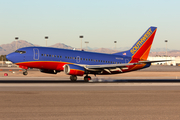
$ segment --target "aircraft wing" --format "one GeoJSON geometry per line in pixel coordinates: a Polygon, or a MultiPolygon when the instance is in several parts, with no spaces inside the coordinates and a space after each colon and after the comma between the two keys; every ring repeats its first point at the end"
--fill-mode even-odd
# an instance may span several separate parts
{"type": "Polygon", "coordinates": [[[158,60],[154,61],[139,61],[135,63],[131,63],[119,64],[110,64],[96,65],[86,65],[85,68],[90,70],[91,69],[109,69],[122,68],[126,69],[128,67],[126,66],[141,64],[151,63],[158,62],[162,62],[173,61],[171,60],[158,60]]]}
{"type": "Polygon", "coordinates": [[[107,64],[103,65],[105,64],[101,65],[86,65],[85,68],[88,69],[103,69],[116,68],[121,68],[126,67],[131,65],[135,65],[137,63],[127,63],[125,64],[107,64]]]}

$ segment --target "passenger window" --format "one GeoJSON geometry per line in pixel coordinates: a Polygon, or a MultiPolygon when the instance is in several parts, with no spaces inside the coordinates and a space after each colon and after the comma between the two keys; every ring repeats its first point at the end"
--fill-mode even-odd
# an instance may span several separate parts
{"type": "Polygon", "coordinates": [[[43,56],[43,54],[40,55],[43,56]]]}
{"type": "Polygon", "coordinates": [[[51,56],[54,57],[54,55],[51,56]]]}
{"type": "Polygon", "coordinates": [[[49,56],[48,53],[47,56],[49,56]]]}
{"type": "Polygon", "coordinates": [[[53,56],[56,57],[56,56],[57,55],[53,56]]]}
{"type": "Polygon", "coordinates": [[[51,57],[51,55],[48,56],[51,57]]]}

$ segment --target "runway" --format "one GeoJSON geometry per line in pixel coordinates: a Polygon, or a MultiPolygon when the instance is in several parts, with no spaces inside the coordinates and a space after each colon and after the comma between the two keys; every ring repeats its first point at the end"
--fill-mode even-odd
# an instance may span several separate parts
{"type": "Polygon", "coordinates": [[[180,76],[179,71],[162,71],[164,72],[156,71],[142,71],[133,72],[125,74],[118,75],[102,76],[92,76],[93,80],[88,83],[83,81],[83,77],[78,77],[78,82],[72,82],[69,80],[69,76],[65,75],[62,73],[55,75],[50,75],[41,73],[38,71],[30,71],[28,76],[23,76],[20,71],[13,73],[8,71],[8,76],[3,76],[3,72],[1,72],[0,83],[0,118],[5,120],[12,119],[34,119],[55,120],[59,119],[66,120],[87,120],[98,119],[129,120],[134,120],[141,119],[152,120],[176,119],[180,119],[179,110],[180,112],[180,76]]]}
{"type": "Polygon", "coordinates": [[[180,85],[176,83],[11,83],[7,84],[1,83],[0,90],[0,119],[36,119],[55,120],[59,119],[66,120],[87,120],[98,119],[129,120],[134,120],[141,119],[152,120],[176,119],[180,119],[179,113],[180,109],[180,85]]]}

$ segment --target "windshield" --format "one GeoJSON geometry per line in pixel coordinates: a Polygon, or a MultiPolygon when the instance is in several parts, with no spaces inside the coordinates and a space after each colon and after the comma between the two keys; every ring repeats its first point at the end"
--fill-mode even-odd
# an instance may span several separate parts
{"type": "Polygon", "coordinates": [[[17,51],[14,52],[22,54],[26,53],[26,51],[15,50],[17,51]]]}

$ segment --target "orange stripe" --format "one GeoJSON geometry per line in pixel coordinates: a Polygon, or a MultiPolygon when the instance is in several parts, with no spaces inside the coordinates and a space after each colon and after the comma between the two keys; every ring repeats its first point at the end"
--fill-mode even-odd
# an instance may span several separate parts
{"type": "Polygon", "coordinates": [[[144,67],[146,64],[141,64],[139,65],[135,65],[132,69],[131,67],[130,71],[133,70],[139,69],[144,67]]]}
{"type": "MultiPolygon", "coordinates": [[[[138,50],[137,52],[136,50],[136,52],[131,58],[130,62],[128,63],[131,63],[133,59],[133,58],[136,54],[140,49],[143,45],[144,47],[144,45],[154,33],[156,32],[157,28],[156,28],[152,34],[151,35],[150,37],[149,35],[149,37],[138,50]]],[[[152,45],[152,44],[151,43],[151,45],[152,45]]]]}
{"type": "Polygon", "coordinates": [[[136,52],[132,57],[135,55],[136,55],[136,53],[142,48],[149,39],[156,31],[158,29],[156,28],[152,34],[151,35],[150,37],[149,35],[149,37],[138,50],[138,51],[136,51],[136,52]]]}
{"type": "Polygon", "coordinates": [[[150,51],[152,45],[149,46],[149,47],[144,53],[141,57],[140,60],[147,60],[149,54],[148,54],[150,51]]]}

